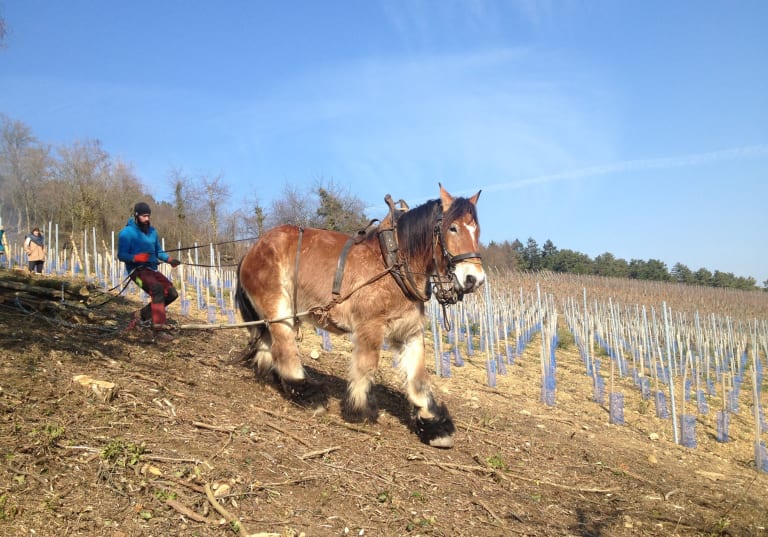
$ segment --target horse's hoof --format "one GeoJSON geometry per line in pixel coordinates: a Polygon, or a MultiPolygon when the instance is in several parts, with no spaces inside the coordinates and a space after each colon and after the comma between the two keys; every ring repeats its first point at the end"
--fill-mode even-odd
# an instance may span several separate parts
{"type": "Polygon", "coordinates": [[[350,423],[376,423],[378,420],[378,410],[377,406],[369,401],[369,405],[362,408],[358,408],[354,406],[346,398],[342,401],[341,408],[341,413],[344,420],[350,423]]]}
{"type": "Polygon", "coordinates": [[[454,435],[445,436],[433,439],[428,442],[431,447],[444,448],[452,448],[454,445],[454,435]]]}
{"type": "Polygon", "coordinates": [[[417,412],[414,416],[413,427],[420,440],[424,443],[433,447],[446,448],[451,448],[454,444],[454,439],[455,427],[447,409],[444,404],[438,405],[429,405],[434,417],[425,419],[419,417],[417,412]]]}
{"type": "Polygon", "coordinates": [[[328,395],[322,383],[309,379],[303,379],[295,381],[281,379],[281,383],[286,396],[298,404],[305,407],[314,408],[327,405],[328,395]]]}
{"type": "Polygon", "coordinates": [[[366,393],[364,405],[355,404],[350,396],[349,390],[346,392],[341,402],[341,414],[344,420],[351,423],[376,423],[378,419],[378,408],[376,399],[371,389],[366,393]]]}

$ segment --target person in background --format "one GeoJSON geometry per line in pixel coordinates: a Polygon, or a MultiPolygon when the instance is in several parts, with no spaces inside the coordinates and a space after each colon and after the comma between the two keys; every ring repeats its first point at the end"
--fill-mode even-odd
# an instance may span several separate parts
{"type": "Polygon", "coordinates": [[[118,235],[118,259],[123,262],[130,278],[150,296],[150,303],[135,313],[126,330],[131,330],[143,324],[151,323],[154,341],[159,342],[168,342],[174,339],[167,331],[171,328],[167,323],[166,307],[178,298],[178,293],[173,285],[157,268],[160,261],[168,263],[175,268],[181,263],[162,250],[156,229],[150,224],[151,210],[147,203],[139,202],[134,206],[133,215],[118,235]]]}
{"type": "Polygon", "coordinates": [[[4,232],[5,234],[4,226],[0,224],[0,260],[5,253],[5,239],[4,232]]]}
{"type": "Polygon", "coordinates": [[[30,234],[26,236],[24,243],[24,249],[28,257],[28,268],[30,272],[41,274],[42,272],[45,258],[46,250],[44,242],[44,238],[39,228],[35,227],[30,234]]]}

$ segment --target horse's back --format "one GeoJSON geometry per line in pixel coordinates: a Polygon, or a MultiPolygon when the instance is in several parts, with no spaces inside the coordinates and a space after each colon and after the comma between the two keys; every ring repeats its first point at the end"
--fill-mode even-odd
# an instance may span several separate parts
{"type": "Polygon", "coordinates": [[[240,268],[239,281],[252,297],[259,295],[292,292],[294,285],[299,285],[301,302],[308,300],[330,301],[332,292],[333,282],[340,256],[349,236],[339,232],[314,228],[302,228],[292,225],[280,225],[265,232],[244,257],[240,268]]]}

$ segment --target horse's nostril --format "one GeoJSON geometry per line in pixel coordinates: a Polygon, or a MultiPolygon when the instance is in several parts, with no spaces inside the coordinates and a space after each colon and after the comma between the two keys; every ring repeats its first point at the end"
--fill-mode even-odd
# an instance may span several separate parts
{"type": "Polygon", "coordinates": [[[474,288],[476,284],[477,280],[475,276],[471,275],[467,275],[465,279],[465,288],[470,289],[474,288]]]}

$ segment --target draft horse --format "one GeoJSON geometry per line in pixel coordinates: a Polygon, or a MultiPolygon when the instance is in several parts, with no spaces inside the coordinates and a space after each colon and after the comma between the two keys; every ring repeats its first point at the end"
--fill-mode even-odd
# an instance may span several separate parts
{"type": "Polygon", "coordinates": [[[354,347],[351,357],[347,390],[341,405],[343,417],[349,421],[375,421],[378,413],[372,394],[372,386],[383,340],[387,340],[399,356],[399,368],[404,380],[404,389],[412,408],[412,426],[421,441],[434,447],[453,447],[455,428],[446,406],[435,401],[425,363],[424,319],[425,303],[433,293],[442,305],[454,303],[480,286],[486,279],[479,252],[479,228],[476,207],[480,192],[469,198],[453,197],[440,185],[440,197],[410,210],[401,199],[399,207],[387,196],[390,212],[382,221],[353,237],[333,231],[284,225],[268,230],[239,262],[236,296],[238,306],[244,320],[250,323],[250,342],[239,358],[252,364],[260,375],[278,380],[289,398],[305,403],[323,392],[318,382],[311,379],[302,364],[296,343],[299,323],[309,322],[336,334],[350,334],[354,347]]]}

